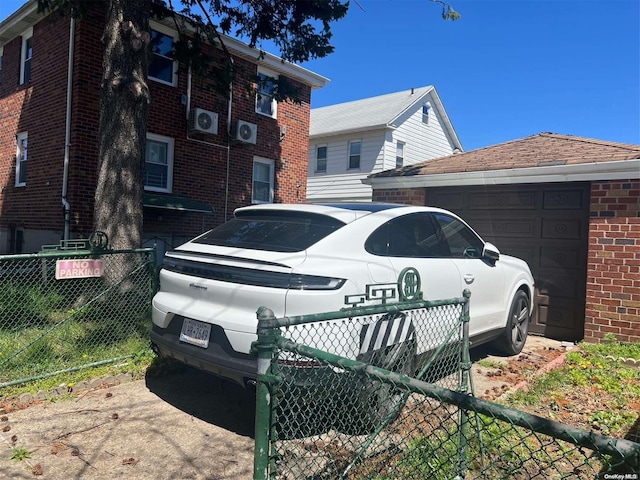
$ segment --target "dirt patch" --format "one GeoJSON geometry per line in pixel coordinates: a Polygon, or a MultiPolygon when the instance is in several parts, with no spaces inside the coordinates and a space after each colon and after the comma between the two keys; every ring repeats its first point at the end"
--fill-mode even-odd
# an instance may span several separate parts
{"type": "Polygon", "coordinates": [[[504,357],[491,354],[487,348],[479,347],[471,352],[473,364],[472,373],[475,395],[481,398],[493,401],[506,394],[525,387],[530,380],[561,364],[564,360],[566,353],[576,347],[572,344],[553,340],[542,337],[530,337],[522,352],[516,356],[504,357]]]}

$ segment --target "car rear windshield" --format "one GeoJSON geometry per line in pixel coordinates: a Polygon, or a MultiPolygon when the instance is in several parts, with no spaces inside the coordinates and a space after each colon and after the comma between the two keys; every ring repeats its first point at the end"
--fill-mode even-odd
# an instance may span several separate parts
{"type": "Polygon", "coordinates": [[[281,252],[294,252],[304,250],[346,224],[336,219],[323,215],[305,212],[253,212],[239,212],[234,219],[207,232],[193,241],[195,243],[281,252]]]}

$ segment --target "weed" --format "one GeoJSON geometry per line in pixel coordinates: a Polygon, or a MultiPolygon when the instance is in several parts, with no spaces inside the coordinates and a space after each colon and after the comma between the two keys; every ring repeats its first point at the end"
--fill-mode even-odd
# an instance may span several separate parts
{"type": "Polygon", "coordinates": [[[497,369],[505,367],[505,363],[502,362],[497,360],[489,359],[482,359],[475,363],[478,363],[476,364],[482,367],[487,368],[497,369]]]}
{"type": "Polygon", "coordinates": [[[27,459],[31,458],[31,452],[24,448],[20,447],[21,448],[13,448],[10,456],[9,459],[17,462],[26,460],[27,459]]]}

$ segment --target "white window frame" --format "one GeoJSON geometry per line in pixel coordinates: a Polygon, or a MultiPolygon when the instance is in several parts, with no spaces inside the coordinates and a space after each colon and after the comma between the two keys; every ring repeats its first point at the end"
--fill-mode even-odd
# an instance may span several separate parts
{"type": "Polygon", "coordinates": [[[422,110],[422,121],[425,125],[429,123],[429,118],[431,114],[432,107],[430,102],[427,102],[423,105],[422,110]]]}
{"type": "Polygon", "coordinates": [[[252,184],[251,182],[252,190],[252,204],[261,204],[272,203],[274,202],[275,180],[275,161],[270,159],[254,156],[253,162],[252,175],[252,184]],[[269,198],[267,201],[255,198],[255,185],[256,181],[255,174],[255,168],[256,164],[265,165],[269,167],[269,198]]]}
{"type": "Polygon", "coordinates": [[[396,168],[399,168],[405,165],[404,161],[406,157],[406,142],[400,141],[396,141],[396,168]],[[400,149],[402,154],[400,157],[398,154],[398,153],[400,149]],[[400,166],[398,160],[398,159],[400,159],[400,166]]]}
{"type": "Polygon", "coordinates": [[[349,142],[348,147],[347,170],[361,170],[362,154],[362,140],[353,140],[349,142]],[[355,143],[360,145],[360,150],[357,155],[358,159],[358,165],[354,167],[351,164],[351,158],[357,156],[352,153],[352,147],[355,143]]]}
{"type": "Polygon", "coordinates": [[[20,67],[20,85],[30,82],[31,78],[32,70],[33,46],[33,27],[31,27],[22,34],[21,58],[20,67]],[[25,67],[27,61],[31,62],[30,63],[29,74],[29,78],[25,79],[26,70],[25,67]],[[27,42],[31,39],[31,56],[27,57],[27,42]]]}
{"type": "Polygon", "coordinates": [[[148,152],[148,148],[145,148],[145,171],[143,172],[144,176],[144,190],[147,191],[169,193],[173,192],[172,191],[174,156],[174,149],[175,141],[173,138],[151,133],[147,133],[146,138],[147,142],[150,141],[166,144],[167,158],[167,162],[166,166],[167,170],[167,184],[166,188],[146,185],[146,166],[148,162],[147,158],[148,152]]]}
{"type": "Polygon", "coordinates": [[[15,178],[15,187],[22,187],[26,186],[26,177],[27,169],[26,165],[28,160],[28,132],[22,132],[16,135],[16,144],[17,142],[16,151],[15,178]],[[22,146],[23,141],[27,142],[26,153],[22,147],[22,146]],[[24,181],[20,180],[24,173],[24,181]]]}
{"type": "MultiPolygon", "coordinates": [[[[257,88],[255,102],[255,112],[262,115],[272,118],[277,118],[277,111],[278,103],[275,98],[274,99],[272,95],[271,106],[271,113],[265,112],[259,109],[258,95],[261,95],[260,91],[260,87],[258,83],[257,88]]],[[[264,75],[268,77],[272,78],[276,80],[279,78],[278,74],[272,71],[259,67],[258,66],[257,75],[264,75]]]]}
{"type": "MultiPolygon", "coordinates": [[[[150,29],[157,32],[172,38],[174,43],[177,41],[177,37],[176,33],[172,30],[164,26],[154,22],[150,22],[150,29]]],[[[166,80],[148,75],[148,78],[156,82],[171,86],[177,86],[177,77],[178,63],[174,58],[173,62],[172,75],[172,82],[167,82],[166,80]]],[[[171,60],[171,58],[156,54],[152,52],[150,59],[150,64],[153,59],[155,55],[157,55],[165,59],[171,60]]]]}
{"type": "Polygon", "coordinates": [[[319,144],[321,145],[316,145],[315,149],[316,157],[315,173],[326,173],[327,171],[328,145],[324,144],[319,144]],[[324,158],[319,157],[318,153],[321,148],[325,148],[325,154],[324,158]],[[320,160],[324,160],[324,169],[320,169],[319,166],[319,162],[320,160]]]}

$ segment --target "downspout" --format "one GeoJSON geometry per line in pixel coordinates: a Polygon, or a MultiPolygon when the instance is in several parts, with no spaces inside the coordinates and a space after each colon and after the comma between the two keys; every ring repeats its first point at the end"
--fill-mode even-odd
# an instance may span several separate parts
{"type": "Polygon", "coordinates": [[[63,241],[69,240],[71,218],[70,213],[71,207],[67,198],[69,169],[70,151],[72,95],[73,63],[75,39],[75,19],[71,17],[70,24],[70,31],[68,59],[67,94],[66,105],[65,132],[64,162],[63,165],[63,179],[61,200],[64,208],[64,226],[63,241]]]}
{"type": "MultiPolygon", "coordinates": [[[[233,81],[231,80],[229,84],[229,95],[227,119],[227,154],[226,177],[225,198],[224,221],[226,222],[228,218],[229,185],[230,169],[230,157],[231,135],[232,108],[233,96],[233,81]]],[[[228,58],[231,65],[232,72],[234,72],[235,67],[233,58],[229,54],[228,58]]],[[[231,77],[233,80],[233,73],[231,77]]]]}

